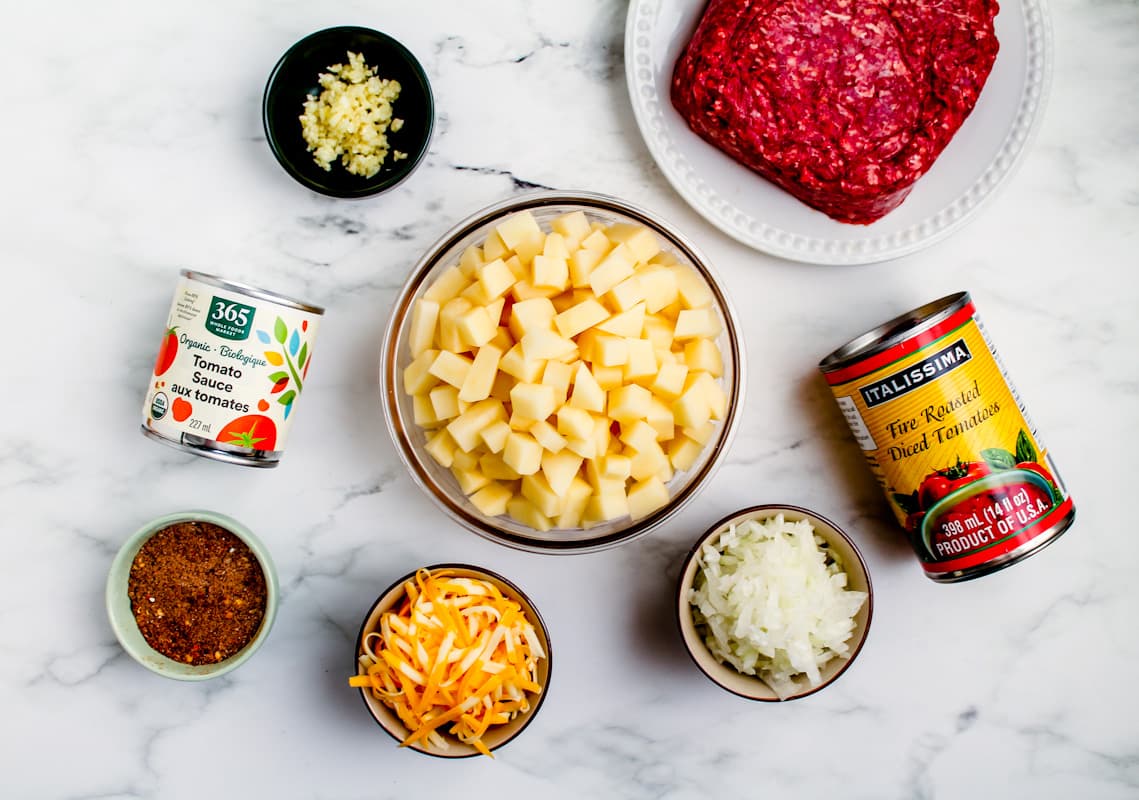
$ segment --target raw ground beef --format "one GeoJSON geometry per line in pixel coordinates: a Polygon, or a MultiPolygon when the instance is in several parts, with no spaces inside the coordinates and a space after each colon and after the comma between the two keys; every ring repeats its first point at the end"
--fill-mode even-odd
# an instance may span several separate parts
{"type": "Polygon", "coordinates": [[[996,0],[710,0],[696,31],[676,65],[671,90],[672,103],[698,135],[806,203],[842,222],[869,224],[900,205],[915,183],[931,166],[973,108],[999,50],[992,22],[999,9],[996,0]]]}

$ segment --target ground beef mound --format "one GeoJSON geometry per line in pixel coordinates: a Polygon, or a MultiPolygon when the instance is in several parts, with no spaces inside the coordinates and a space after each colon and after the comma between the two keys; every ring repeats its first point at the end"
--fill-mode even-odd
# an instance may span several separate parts
{"type": "Polygon", "coordinates": [[[898,206],[948,143],[973,108],[999,51],[992,21],[999,10],[997,0],[711,0],[674,70],[671,94],[673,104],[698,135],[811,206],[842,222],[870,224],[898,206]]]}

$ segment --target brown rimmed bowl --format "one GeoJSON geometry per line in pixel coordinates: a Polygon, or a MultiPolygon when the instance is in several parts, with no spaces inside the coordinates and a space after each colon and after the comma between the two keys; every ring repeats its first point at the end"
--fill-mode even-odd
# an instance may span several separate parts
{"type": "Polygon", "coordinates": [[[794,678],[796,689],[786,700],[799,699],[818,692],[832,683],[845,672],[860,652],[867,638],[873,611],[873,592],[869,572],[858,548],[846,533],[829,519],[801,507],[786,505],[759,505],[739,511],[719,521],[695,542],[683,565],[678,582],[676,605],[677,618],[681,637],[688,653],[701,672],[720,687],[741,697],[762,702],[781,702],[779,695],[759,677],[742,674],[731,666],[716,659],[706,646],[693,618],[689,596],[698,572],[698,555],[705,545],[718,543],[721,535],[731,526],[749,520],[765,520],[781,513],[787,521],[796,522],[805,519],[811,523],[817,535],[822,537],[837,556],[848,577],[848,588],[867,593],[867,599],[855,616],[855,628],[849,640],[851,651],[849,657],[831,660],[820,670],[822,680],[818,686],[811,686],[805,675],[794,678]]]}
{"type": "MultiPolygon", "coordinates": [[[[481,738],[484,745],[492,752],[512,741],[530,724],[547,697],[552,668],[552,654],[549,635],[544,621],[529,597],[513,583],[497,573],[473,565],[457,563],[444,563],[419,568],[428,571],[448,570],[457,576],[484,580],[494,585],[507,597],[518,602],[535,629],[546,655],[539,663],[537,684],[543,689],[532,700],[529,710],[516,716],[507,723],[490,727],[481,738]]],[[[420,570],[416,569],[399,578],[381,594],[366,614],[356,639],[352,674],[361,674],[357,658],[362,654],[365,636],[378,629],[382,615],[396,607],[405,597],[404,583],[413,579],[420,570]]],[[[359,693],[367,710],[382,729],[398,742],[403,742],[411,733],[394,711],[374,696],[372,690],[360,688],[359,693]]],[[[459,740],[445,731],[439,730],[450,746],[446,751],[431,748],[423,740],[410,744],[407,748],[428,755],[446,759],[465,758],[482,755],[476,748],[459,740]]]]}

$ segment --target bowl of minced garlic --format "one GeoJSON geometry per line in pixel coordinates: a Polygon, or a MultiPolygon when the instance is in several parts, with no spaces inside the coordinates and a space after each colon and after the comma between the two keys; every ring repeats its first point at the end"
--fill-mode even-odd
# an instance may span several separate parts
{"type": "Polygon", "coordinates": [[[269,77],[263,100],[263,120],[268,142],[277,160],[294,179],[314,191],[334,197],[355,198],[378,194],[397,186],[411,174],[427,152],[433,128],[434,113],[432,92],[423,67],[403,45],[383,33],[365,28],[348,26],[327,29],[311,34],[293,45],[282,57],[269,77]]]}

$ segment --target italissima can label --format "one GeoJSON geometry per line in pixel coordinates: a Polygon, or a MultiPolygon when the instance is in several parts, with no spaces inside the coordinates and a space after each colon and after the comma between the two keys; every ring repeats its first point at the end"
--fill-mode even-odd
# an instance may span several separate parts
{"type": "Polygon", "coordinates": [[[323,309],[266,291],[195,272],[183,271],[170,311],[143,408],[143,433],[160,441],[211,458],[252,466],[275,467],[282,456],[296,405],[304,389],[312,359],[313,346],[323,309]]]}
{"type": "Polygon", "coordinates": [[[941,299],[884,324],[828,356],[819,364],[855,437],[930,579],[946,582],[966,580],[1012,564],[1043,546],[1069,527],[1074,518],[1074,505],[1004,368],[967,292],[941,299]]]}

